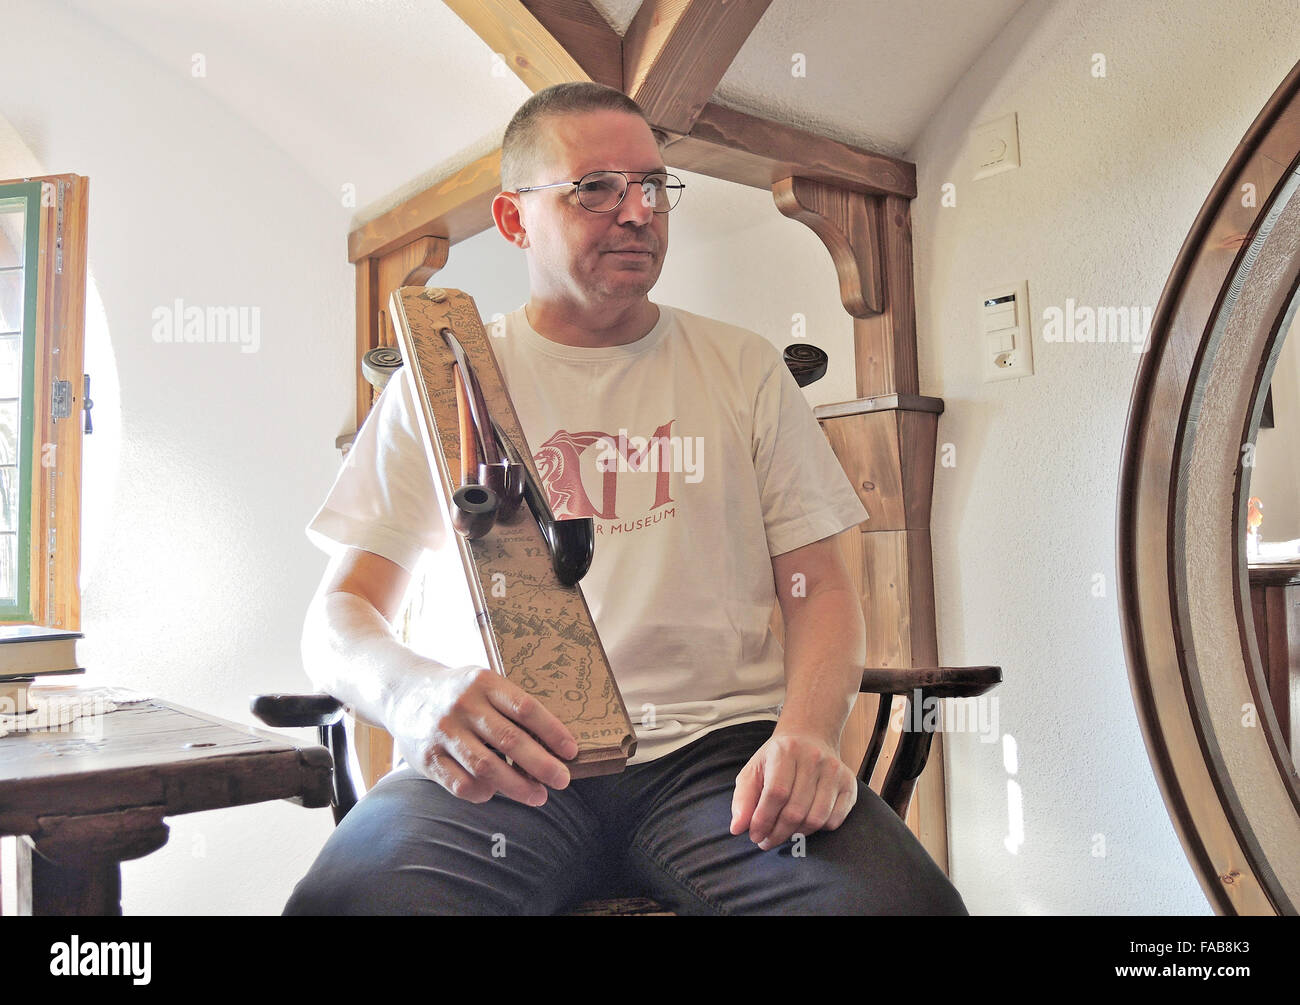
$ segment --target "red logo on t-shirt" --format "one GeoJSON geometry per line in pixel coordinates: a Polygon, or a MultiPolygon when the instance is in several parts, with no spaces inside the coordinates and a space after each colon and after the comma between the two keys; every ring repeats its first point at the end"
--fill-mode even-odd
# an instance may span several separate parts
{"type": "Polygon", "coordinates": [[[617,520],[618,474],[629,472],[655,472],[655,499],[649,510],[671,503],[668,439],[673,419],[658,428],[638,450],[624,429],[617,435],[596,431],[570,432],[559,429],[541,445],[533,456],[556,519],[587,517],[617,520]],[[595,505],[586,489],[582,475],[582,464],[584,457],[600,476],[601,494],[600,506],[595,505]]]}

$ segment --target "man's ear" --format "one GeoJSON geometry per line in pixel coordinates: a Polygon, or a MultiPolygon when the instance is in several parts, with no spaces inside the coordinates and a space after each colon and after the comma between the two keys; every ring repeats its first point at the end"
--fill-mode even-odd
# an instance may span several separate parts
{"type": "Polygon", "coordinates": [[[508,195],[504,190],[495,196],[491,207],[494,222],[500,234],[511,243],[522,248],[528,246],[527,235],[520,211],[517,194],[508,195]]]}

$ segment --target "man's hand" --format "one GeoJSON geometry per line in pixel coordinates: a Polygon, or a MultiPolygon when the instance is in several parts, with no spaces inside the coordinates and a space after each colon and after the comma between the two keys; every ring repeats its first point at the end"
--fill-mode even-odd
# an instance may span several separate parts
{"type": "Polygon", "coordinates": [[[578,746],[570,731],[536,699],[515,684],[487,668],[472,665],[446,670],[440,667],[409,677],[394,697],[386,725],[394,737],[397,749],[413,767],[458,797],[474,803],[488,802],[497,792],[519,802],[538,807],[547,801],[546,785],[563,790],[570,781],[569,771],[551,751],[568,760],[577,754],[578,746]],[[514,767],[506,763],[502,753],[514,760],[514,767]]]}
{"type": "Polygon", "coordinates": [[[733,816],[730,831],[734,836],[748,828],[751,838],[763,851],[779,846],[796,833],[807,835],[822,829],[833,830],[840,826],[857,800],[857,779],[853,772],[839,757],[836,748],[823,736],[813,731],[783,730],[779,724],[773,734],[754,755],[738,775],[732,804],[733,816]]]}

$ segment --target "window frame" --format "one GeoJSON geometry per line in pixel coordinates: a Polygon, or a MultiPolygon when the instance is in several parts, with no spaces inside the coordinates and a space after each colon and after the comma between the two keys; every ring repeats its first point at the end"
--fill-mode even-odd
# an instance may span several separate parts
{"type": "Polygon", "coordinates": [[[41,282],[40,235],[42,224],[41,206],[43,186],[39,181],[0,184],[0,204],[22,202],[24,214],[24,238],[22,251],[23,299],[23,319],[17,334],[21,342],[22,368],[19,384],[20,407],[17,418],[18,519],[16,523],[17,543],[16,549],[17,575],[15,598],[11,604],[0,596],[0,621],[13,622],[31,618],[32,547],[31,542],[33,467],[34,395],[35,363],[39,350],[37,304],[41,282]]]}
{"type": "Polygon", "coordinates": [[[37,273],[34,305],[25,290],[22,413],[20,417],[19,464],[28,474],[20,502],[19,547],[28,557],[21,565],[17,604],[0,606],[0,624],[35,624],[80,631],[80,558],[82,429],[84,406],[84,335],[87,256],[88,179],[71,173],[0,180],[0,195],[37,192],[34,217],[38,225],[27,230],[23,265],[37,273]],[[68,415],[60,420],[53,417],[54,386],[59,380],[68,382],[68,415]],[[34,325],[31,343],[27,342],[28,328],[34,325]]]}

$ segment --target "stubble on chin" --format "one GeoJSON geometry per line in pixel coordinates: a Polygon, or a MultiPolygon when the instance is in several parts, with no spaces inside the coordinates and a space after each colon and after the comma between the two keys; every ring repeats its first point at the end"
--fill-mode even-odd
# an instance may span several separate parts
{"type": "Polygon", "coordinates": [[[617,279],[601,273],[599,269],[590,275],[585,285],[595,298],[606,299],[639,298],[648,294],[656,284],[659,278],[659,269],[634,273],[629,270],[619,270],[617,279]]]}

